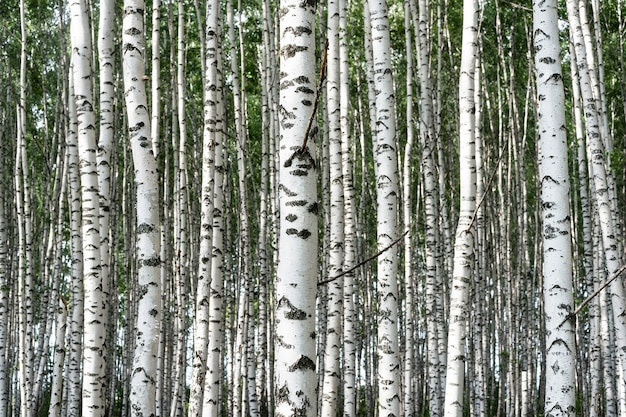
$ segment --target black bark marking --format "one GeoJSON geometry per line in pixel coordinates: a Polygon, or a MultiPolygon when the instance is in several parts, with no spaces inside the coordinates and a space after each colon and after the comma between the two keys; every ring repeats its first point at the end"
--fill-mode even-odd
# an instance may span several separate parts
{"type": "Polygon", "coordinates": [[[153,226],[149,224],[145,223],[142,223],[137,226],[137,232],[138,234],[147,233],[153,232],[155,230],[153,226]]]}
{"type": "Polygon", "coordinates": [[[296,26],[294,27],[290,27],[286,28],[285,32],[290,32],[294,34],[295,36],[310,35],[313,33],[312,29],[306,26],[296,26]]]}
{"type": "Polygon", "coordinates": [[[544,35],[543,36],[548,39],[551,37],[548,34],[541,29],[537,29],[534,33],[534,37],[536,38],[540,35],[544,35]]]}
{"type": "Polygon", "coordinates": [[[307,239],[311,236],[311,231],[310,233],[307,229],[303,229],[298,233],[298,237],[302,237],[301,238],[306,240],[307,239]]]}
{"type": "Polygon", "coordinates": [[[554,82],[557,83],[562,81],[562,75],[558,73],[554,73],[545,81],[546,83],[550,82],[554,82]]]}
{"type": "Polygon", "coordinates": [[[289,389],[287,385],[287,384],[283,385],[283,386],[278,388],[276,394],[276,402],[278,403],[282,403],[289,402],[289,389]]]}
{"type": "Polygon", "coordinates": [[[550,57],[542,57],[544,58],[540,58],[539,61],[546,64],[553,64],[557,61],[554,58],[550,57]]]}
{"type": "Polygon", "coordinates": [[[159,266],[161,262],[159,257],[157,256],[154,257],[145,259],[142,261],[140,261],[140,265],[145,266],[150,266],[155,267],[159,266]]]}
{"type": "Polygon", "coordinates": [[[307,316],[306,312],[294,306],[286,297],[282,297],[279,301],[277,306],[277,310],[286,309],[284,313],[284,318],[291,320],[306,320],[307,316]]]}
{"type": "Polygon", "coordinates": [[[141,34],[142,32],[138,28],[134,27],[130,28],[125,31],[125,34],[133,36],[137,36],[141,34]]]}
{"type": "Polygon", "coordinates": [[[298,218],[298,216],[294,214],[290,213],[292,214],[288,214],[285,218],[287,221],[292,222],[296,221],[298,218]]]}
{"type": "Polygon", "coordinates": [[[292,372],[298,370],[310,370],[315,371],[315,362],[312,360],[307,356],[302,355],[299,359],[288,368],[290,372],[292,372]]]}
{"type": "Polygon", "coordinates": [[[299,84],[310,84],[310,81],[308,77],[302,75],[295,78],[294,81],[299,84]]]}
{"type": "Polygon", "coordinates": [[[315,91],[308,87],[304,86],[299,86],[301,87],[297,87],[295,91],[297,92],[301,92],[307,94],[315,94],[315,91]]]}
{"type": "Polygon", "coordinates": [[[304,206],[308,203],[307,202],[306,200],[293,200],[285,203],[286,206],[292,206],[290,207],[297,206],[304,206]]]}
{"type": "Polygon", "coordinates": [[[279,186],[279,190],[285,192],[285,194],[289,197],[293,197],[297,196],[297,193],[292,191],[282,184],[280,185],[279,186]]]}
{"type": "Polygon", "coordinates": [[[302,52],[308,50],[308,47],[295,45],[294,44],[290,44],[283,47],[281,52],[283,56],[287,58],[291,58],[295,56],[298,52],[302,52]]]}

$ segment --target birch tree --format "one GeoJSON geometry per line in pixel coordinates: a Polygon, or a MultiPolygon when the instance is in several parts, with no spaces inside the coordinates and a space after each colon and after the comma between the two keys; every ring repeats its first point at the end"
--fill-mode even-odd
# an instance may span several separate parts
{"type": "MultiPolygon", "coordinates": [[[[8,201],[4,193],[0,193],[0,285],[2,289],[0,291],[0,398],[8,398],[10,390],[10,380],[9,382],[10,372],[7,351],[8,341],[10,337],[8,324],[10,316],[10,298],[7,284],[11,275],[9,264],[9,231],[10,218],[7,213],[8,201]]],[[[3,167],[0,171],[0,181],[4,187],[8,187],[8,170],[5,169],[6,164],[2,163],[3,167]]],[[[4,417],[8,415],[8,401],[0,401],[0,416],[4,417]]],[[[0,147],[0,157],[4,163],[6,147],[3,143],[0,147]]]]}
{"type": "Polygon", "coordinates": [[[161,319],[160,262],[160,229],[158,180],[156,162],[151,142],[150,118],[145,87],[145,38],[143,20],[145,6],[143,0],[125,0],[124,11],[122,45],[122,57],[125,98],[129,133],[135,174],[136,196],[136,257],[138,297],[137,302],[137,321],[135,325],[135,346],[131,376],[130,401],[131,414],[138,417],[156,415],[156,382],[157,354],[159,338],[159,323],[161,319]]]}
{"type": "Polygon", "coordinates": [[[71,288],[71,307],[70,330],[67,378],[67,402],[66,409],[68,413],[80,414],[81,382],[81,368],[82,356],[84,311],[83,270],[83,254],[79,180],[79,165],[77,143],[77,127],[76,104],[71,98],[74,94],[73,79],[70,75],[68,85],[68,95],[70,99],[68,103],[68,132],[66,140],[67,148],[68,183],[69,187],[68,196],[70,212],[69,226],[70,230],[71,288]]]}
{"type": "MultiPolygon", "coordinates": [[[[213,174],[213,190],[203,188],[203,199],[212,198],[211,223],[211,250],[209,295],[208,355],[202,406],[203,416],[218,417],[220,410],[219,400],[223,375],[221,366],[224,354],[223,350],[224,292],[224,229],[225,225],[224,212],[224,160],[223,155],[224,143],[224,106],[220,39],[221,33],[219,0],[207,1],[206,12],[206,79],[204,105],[203,156],[204,164],[209,164],[209,172],[213,174]],[[204,194],[212,190],[212,194],[204,194]]],[[[203,177],[203,184],[206,184],[208,180],[203,177]]]]}
{"type": "Polygon", "coordinates": [[[576,411],[575,394],[575,336],[572,323],[568,316],[573,309],[572,274],[572,259],[569,200],[569,178],[564,106],[564,91],[561,72],[557,1],[536,1],[533,5],[535,64],[537,74],[538,154],[538,164],[541,192],[543,255],[543,287],[546,328],[546,379],[545,416],[574,416],[576,411]]]}
{"type": "MultiPolygon", "coordinates": [[[[347,17],[348,8],[346,0],[339,0],[339,87],[342,171],[344,202],[344,255],[343,270],[348,271],[356,265],[357,247],[357,233],[356,192],[354,184],[353,153],[357,142],[353,139],[350,123],[350,102],[348,30],[347,17]]],[[[343,400],[344,417],[352,417],[356,415],[357,405],[357,309],[355,303],[355,274],[351,272],[343,276],[343,400]]]]}
{"type": "Polygon", "coordinates": [[[32,227],[28,173],[29,162],[27,157],[26,134],[26,76],[27,60],[26,6],[25,2],[20,0],[20,32],[21,36],[20,49],[19,92],[19,102],[17,106],[17,126],[16,149],[14,163],[14,197],[18,228],[18,255],[17,294],[18,320],[19,372],[18,376],[19,386],[19,411],[22,416],[30,417],[34,414],[32,399],[34,382],[33,377],[33,296],[34,292],[32,270],[32,227]]]}
{"type": "Polygon", "coordinates": [[[280,123],[279,164],[279,219],[278,264],[275,282],[275,375],[274,386],[277,416],[317,416],[315,358],[315,298],[318,262],[317,255],[318,246],[317,229],[318,215],[316,165],[314,142],[315,130],[307,128],[315,116],[316,101],[315,40],[315,3],[292,0],[281,0],[280,5],[280,80],[279,119],[280,123]]]}
{"type": "MultiPolygon", "coordinates": [[[[619,252],[613,208],[609,197],[615,192],[610,189],[615,185],[608,179],[606,153],[606,149],[603,141],[603,134],[607,134],[601,127],[602,123],[598,111],[598,103],[594,97],[591,70],[587,64],[587,53],[583,36],[583,30],[576,2],[569,0],[567,4],[568,19],[573,40],[576,64],[578,68],[579,82],[586,122],[587,156],[590,165],[588,174],[593,183],[593,196],[601,232],[601,242],[604,253],[604,260],[609,277],[615,274],[620,266],[620,258],[624,255],[619,252]]],[[[622,280],[613,280],[609,288],[611,297],[611,307],[613,314],[616,350],[619,356],[619,365],[622,375],[626,374],[626,321],[624,314],[626,307],[626,297],[622,280]]],[[[625,383],[623,377],[619,381],[618,389],[626,393],[625,383]]]]}
{"type": "MultiPolygon", "coordinates": [[[[375,139],[373,148],[376,167],[376,199],[377,225],[376,232],[378,249],[382,250],[396,240],[398,233],[397,221],[399,189],[397,152],[396,121],[394,105],[395,96],[391,52],[389,20],[386,0],[370,0],[367,6],[370,12],[373,66],[375,93],[375,120],[372,128],[375,139]]],[[[379,393],[378,412],[381,417],[400,416],[400,399],[399,344],[397,323],[398,317],[398,290],[397,279],[398,271],[397,248],[393,247],[378,257],[377,271],[378,287],[376,297],[378,308],[377,350],[378,360],[378,383],[379,393]]]]}
{"type": "Polygon", "coordinates": [[[70,27],[72,47],[72,70],[77,116],[77,135],[80,176],[82,232],[83,253],[84,307],[83,375],[82,414],[86,416],[96,416],[103,415],[105,408],[104,396],[105,382],[105,355],[106,319],[105,314],[106,304],[102,278],[100,243],[100,218],[98,177],[96,156],[97,146],[95,130],[96,122],[94,107],[92,78],[93,74],[92,49],[88,11],[86,2],[81,0],[71,1],[71,16],[70,27]]]}
{"type": "Polygon", "coordinates": [[[422,155],[422,171],[424,195],[425,237],[426,300],[427,352],[428,392],[429,408],[432,416],[440,416],[442,411],[443,378],[442,371],[445,367],[445,362],[441,354],[441,346],[443,342],[440,337],[444,330],[443,320],[439,320],[438,310],[442,309],[443,299],[441,274],[438,270],[437,255],[439,240],[438,232],[439,228],[438,221],[440,211],[438,207],[438,195],[443,190],[437,190],[437,171],[435,163],[435,151],[436,145],[433,95],[434,87],[431,72],[431,45],[428,1],[419,0],[417,11],[413,2],[413,8],[416,15],[416,46],[418,50],[420,97],[420,108],[419,127],[422,155]]]}
{"type": "Polygon", "coordinates": [[[474,74],[478,43],[478,2],[474,0],[463,0],[463,27],[461,61],[459,83],[459,98],[460,118],[459,131],[460,199],[459,218],[455,238],[453,274],[450,289],[450,304],[444,410],[446,417],[461,417],[463,410],[464,394],[466,329],[468,316],[469,289],[473,272],[474,238],[473,234],[474,226],[472,221],[476,204],[476,175],[474,138],[475,132],[474,74]]]}
{"type": "MultiPolygon", "coordinates": [[[[329,228],[329,256],[327,272],[328,277],[333,277],[339,275],[343,269],[344,253],[344,204],[342,172],[342,141],[340,105],[340,68],[339,45],[339,5],[337,0],[328,0],[327,37],[328,46],[327,53],[326,104],[328,115],[329,189],[330,193],[329,228]]],[[[339,397],[340,377],[341,373],[340,364],[340,350],[342,334],[341,324],[342,322],[343,288],[343,279],[339,278],[329,283],[327,290],[327,300],[324,361],[324,375],[322,389],[321,416],[335,416],[339,397]]]]}

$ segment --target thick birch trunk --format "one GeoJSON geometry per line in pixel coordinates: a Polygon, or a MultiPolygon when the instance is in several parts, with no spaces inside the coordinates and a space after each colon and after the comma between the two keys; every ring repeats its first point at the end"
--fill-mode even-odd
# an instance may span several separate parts
{"type": "Polygon", "coordinates": [[[464,388],[466,348],[466,328],[469,313],[468,309],[469,287],[473,276],[474,236],[474,226],[472,221],[476,205],[476,175],[474,135],[475,131],[474,74],[478,42],[478,2],[474,0],[464,0],[463,11],[463,29],[459,89],[460,127],[460,209],[455,241],[453,274],[451,288],[448,338],[446,382],[444,412],[446,417],[461,417],[464,405],[464,388]]]}
{"type": "Polygon", "coordinates": [[[285,416],[298,415],[303,417],[317,415],[316,385],[315,300],[318,263],[318,208],[316,182],[317,163],[314,148],[314,131],[307,132],[307,126],[313,115],[316,94],[315,51],[315,6],[313,2],[301,2],[297,0],[282,0],[280,23],[281,44],[280,57],[280,102],[279,202],[280,210],[278,253],[278,266],[275,284],[275,388],[276,414],[285,416]]]}
{"type": "MultiPolygon", "coordinates": [[[[372,50],[376,109],[375,122],[372,128],[374,138],[374,154],[376,170],[377,239],[378,250],[386,247],[397,238],[398,232],[397,221],[399,192],[395,113],[394,104],[394,88],[390,53],[391,49],[387,4],[385,0],[370,0],[368,4],[370,13],[372,50]]],[[[378,257],[378,285],[377,292],[378,314],[377,344],[379,400],[378,407],[380,417],[400,416],[400,382],[399,343],[397,322],[398,318],[398,292],[397,279],[398,271],[397,248],[393,247],[378,257]]]]}
{"type": "MultiPolygon", "coordinates": [[[[611,203],[611,197],[614,192],[614,184],[609,177],[605,155],[607,150],[602,140],[606,133],[602,128],[602,122],[598,112],[598,104],[593,92],[593,78],[590,74],[591,70],[588,66],[582,27],[576,2],[572,0],[567,0],[568,16],[574,42],[575,58],[578,69],[581,92],[583,99],[586,122],[587,142],[587,156],[590,163],[589,176],[593,179],[594,195],[600,226],[606,266],[609,276],[613,274],[619,269],[622,256],[617,238],[614,218],[615,210],[611,203]]],[[[610,286],[615,328],[615,341],[619,358],[619,364],[622,373],[626,373],[626,296],[622,280],[614,280],[610,286]]],[[[620,378],[618,390],[623,389],[626,382],[620,378]]]]}
{"type": "Polygon", "coordinates": [[[546,334],[546,390],[544,410],[546,416],[575,416],[575,337],[572,320],[566,320],[568,315],[573,309],[572,274],[572,255],[570,227],[568,162],[564,107],[564,91],[561,72],[557,3],[553,1],[534,2],[533,9],[535,60],[537,80],[538,128],[539,132],[538,149],[538,162],[541,193],[543,253],[543,287],[546,334]]]}
{"type": "MultiPolygon", "coordinates": [[[[101,284],[104,298],[109,299],[112,286],[110,278],[111,264],[111,238],[110,223],[112,178],[111,169],[111,155],[114,150],[115,126],[115,90],[116,86],[115,77],[115,48],[114,37],[115,17],[114,0],[104,0],[100,2],[98,35],[99,79],[99,112],[100,116],[99,125],[99,133],[96,157],[98,175],[99,207],[101,284]]],[[[103,325],[105,329],[106,339],[105,346],[110,347],[114,345],[115,332],[110,324],[116,318],[114,303],[104,302],[102,314],[105,319],[103,325]]],[[[115,363],[109,352],[115,351],[104,349],[103,354],[105,365],[104,387],[103,395],[109,398],[113,395],[111,387],[114,383],[115,363]]],[[[114,405],[108,404],[109,409],[114,405]]]]}
{"type": "Polygon", "coordinates": [[[220,410],[221,385],[223,377],[222,369],[224,312],[223,308],[224,286],[223,282],[224,270],[224,163],[223,159],[224,139],[224,112],[222,80],[220,10],[219,2],[214,0],[207,3],[206,40],[206,75],[203,141],[203,205],[211,204],[205,200],[212,198],[211,227],[210,283],[203,284],[208,286],[209,297],[207,362],[203,390],[202,415],[210,417],[218,417],[220,410]],[[211,180],[204,177],[205,174],[213,174],[213,186],[211,180]],[[209,172],[204,173],[208,164],[209,172]],[[206,189],[204,184],[209,184],[206,189]]]}
{"type": "Polygon", "coordinates": [[[135,326],[135,347],[131,377],[130,400],[131,415],[138,417],[156,415],[156,406],[157,355],[161,317],[160,250],[160,226],[159,211],[160,203],[156,162],[151,143],[150,119],[145,88],[145,71],[144,67],[145,39],[143,20],[145,6],[143,0],[125,0],[124,5],[122,52],[125,98],[131,147],[135,172],[136,198],[136,256],[138,297],[137,302],[137,316],[135,326]]]}
{"type": "Polygon", "coordinates": [[[99,190],[96,155],[97,145],[95,132],[96,120],[94,108],[92,77],[92,50],[90,28],[87,4],[82,0],[73,0],[70,5],[71,13],[72,69],[77,117],[77,136],[79,157],[82,225],[84,297],[83,386],[82,414],[86,416],[102,416],[105,411],[105,370],[106,304],[102,278],[101,257],[99,190]]]}

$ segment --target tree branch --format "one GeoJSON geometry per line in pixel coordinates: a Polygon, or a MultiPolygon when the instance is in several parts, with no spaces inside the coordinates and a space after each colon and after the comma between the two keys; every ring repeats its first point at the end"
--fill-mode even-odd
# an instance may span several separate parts
{"type": "Polygon", "coordinates": [[[308,150],[306,148],[309,137],[313,136],[317,133],[317,129],[314,129],[311,133],[313,122],[314,122],[320,96],[323,85],[326,78],[327,55],[329,44],[327,39],[322,57],[320,72],[319,78],[320,78],[319,84],[317,88],[312,110],[304,135],[303,141],[299,148],[294,151],[294,152],[284,164],[285,168],[291,166],[293,159],[297,156],[302,156],[306,154],[308,150]]]}
{"type": "Polygon", "coordinates": [[[308,122],[304,137],[303,142],[300,148],[300,153],[302,153],[306,147],[311,129],[314,121],[321,92],[326,77],[327,55],[330,41],[326,40],[325,46],[322,57],[319,79],[320,79],[319,84],[317,89],[312,112],[308,122]]]}
{"type": "Polygon", "coordinates": [[[466,233],[469,232],[473,225],[476,220],[477,215],[478,211],[482,205],[494,179],[497,172],[497,169],[506,151],[506,146],[501,152],[497,162],[491,175],[488,182],[484,188],[485,191],[483,193],[480,200],[476,206],[471,219],[470,223],[466,229],[466,233]]]}
{"type": "Polygon", "coordinates": [[[563,321],[557,326],[557,330],[566,322],[571,319],[575,318],[576,315],[595,297],[605,288],[610,284],[626,270],[626,265],[623,265],[610,277],[605,281],[590,295],[571,313],[567,315],[563,321]]]}
{"type": "Polygon", "coordinates": [[[342,277],[352,272],[358,268],[371,261],[375,259],[394,246],[400,242],[409,232],[409,229],[398,238],[386,247],[382,249],[375,254],[364,260],[347,270],[342,272],[336,276],[325,280],[319,281],[317,284],[318,287],[325,285],[334,281],[337,279],[342,277]]]}

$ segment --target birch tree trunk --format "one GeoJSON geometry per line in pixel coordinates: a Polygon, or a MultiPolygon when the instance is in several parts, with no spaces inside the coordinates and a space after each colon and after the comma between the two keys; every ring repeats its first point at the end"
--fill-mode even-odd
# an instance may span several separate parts
{"type": "Polygon", "coordinates": [[[70,334],[67,377],[67,413],[78,415],[80,411],[81,387],[81,372],[83,333],[84,298],[83,285],[83,254],[79,180],[79,165],[77,145],[77,129],[76,102],[70,98],[74,96],[73,79],[70,74],[68,86],[70,99],[68,103],[68,110],[69,122],[67,139],[68,179],[69,190],[68,195],[70,214],[70,231],[71,287],[71,301],[70,334]]]}
{"type": "MultiPolygon", "coordinates": [[[[398,201],[399,195],[395,103],[388,12],[386,0],[370,0],[368,3],[370,14],[376,108],[375,123],[371,128],[375,132],[374,153],[376,172],[377,244],[379,250],[389,246],[398,236],[398,201]]],[[[377,297],[378,313],[377,347],[378,363],[378,382],[379,394],[378,411],[380,417],[400,416],[400,380],[399,343],[397,322],[398,318],[398,288],[397,281],[398,269],[397,248],[393,247],[378,257],[377,275],[378,279],[377,297]]]]}
{"type": "Polygon", "coordinates": [[[417,32],[416,41],[418,49],[419,76],[420,88],[419,129],[422,148],[422,173],[424,193],[425,228],[426,310],[428,393],[429,409],[432,416],[437,417],[441,415],[443,406],[442,401],[444,375],[440,372],[446,367],[441,354],[441,343],[440,336],[443,331],[444,321],[438,319],[438,312],[442,307],[443,301],[441,272],[438,267],[437,255],[439,243],[439,219],[438,196],[443,190],[437,190],[437,170],[435,164],[436,139],[435,134],[433,96],[433,84],[430,67],[431,44],[430,35],[428,2],[424,0],[419,0],[417,11],[413,5],[414,13],[417,12],[417,32]]]}
{"type": "Polygon", "coordinates": [[[17,131],[14,172],[15,207],[18,227],[18,271],[17,275],[18,337],[19,352],[18,357],[19,371],[18,375],[19,385],[19,411],[21,416],[29,417],[34,414],[32,399],[33,391],[32,386],[35,382],[33,378],[33,311],[32,244],[32,222],[31,218],[28,173],[29,166],[27,157],[26,136],[26,75],[27,61],[26,48],[27,44],[26,29],[26,3],[20,0],[20,23],[21,39],[20,48],[19,103],[17,107],[17,131]]]}
{"type": "Polygon", "coordinates": [[[572,268],[572,255],[570,227],[568,162],[564,106],[564,91],[561,72],[557,1],[535,1],[533,7],[535,66],[537,74],[538,154],[538,165],[541,194],[543,254],[543,288],[546,334],[546,390],[544,410],[546,416],[574,416],[576,408],[575,387],[575,336],[572,320],[567,319],[568,314],[573,311],[572,268]]]}
{"type": "MultiPolygon", "coordinates": [[[[354,185],[353,154],[356,147],[356,142],[351,134],[350,121],[350,99],[348,37],[347,18],[347,0],[339,0],[339,74],[340,114],[342,170],[344,202],[344,270],[348,270],[356,264],[357,246],[356,194],[354,185]]],[[[343,416],[348,417],[355,417],[357,412],[357,384],[356,380],[357,368],[357,310],[355,304],[355,295],[356,289],[354,277],[354,273],[348,273],[343,278],[343,416]]]]}
{"type": "Polygon", "coordinates": [[[186,15],[183,1],[178,1],[176,18],[178,23],[176,33],[177,38],[176,71],[176,91],[172,98],[175,102],[172,110],[176,112],[176,123],[178,136],[172,134],[172,149],[176,152],[174,168],[174,188],[173,192],[174,204],[174,234],[173,274],[174,288],[172,292],[173,302],[175,306],[173,326],[176,343],[173,359],[173,392],[171,396],[170,417],[182,416],[184,412],[186,399],[185,389],[186,355],[186,330],[187,280],[189,260],[188,249],[188,217],[189,205],[188,201],[187,146],[187,129],[185,107],[186,96],[185,57],[185,25],[186,15]]]}
{"type": "MultiPolygon", "coordinates": [[[[328,263],[327,276],[332,277],[337,276],[343,270],[344,254],[344,207],[342,171],[342,146],[340,102],[339,17],[339,7],[338,0],[328,0],[327,36],[328,42],[327,59],[326,106],[328,114],[329,188],[330,194],[328,263]]],[[[343,278],[339,278],[329,283],[327,288],[326,335],[324,358],[324,372],[320,415],[334,417],[338,406],[341,375],[340,362],[340,349],[342,337],[343,278]]]]}
{"type": "Polygon", "coordinates": [[[124,9],[122,48],[122,57],[125,98],[130,139],[135,175],[136,197],[136,242],[135,255],[137,271],[137,320],[135,324],[135,346],[131,377],[130,400],[131,415],[141,417],[156,415],[157,355],[161,315],[160,254],[160,228],[159,209],[160,205],[156,162],[151,142],[150,118],[145,87],[145,38],[143,20],[145,6],[143,0],[124,0],[124,9]]]}
{"type": "Polygon", "coordinates": [[[274,385],[277,416],[295,416],[317,416],[315,330],[316,285],[318,264],[318,213],[316,168],[317,164],[314,145],[314,130],[307,132],[307,127],[314,114],[316,96],[315,51],[315,3],[296,0],[281,0],[280,5],[280,107],[279,197],[280,214],[278,250],[278,266],[275,284],[275,378],[274,385]]]}
{"type": "Polygon", "coordinates": [[[444,410],[445,417],[461,417],[464,406],[464,389],[466,346],[469,288],[473,276],[474,236],[473,218],[476,205],[476,193],[475,134],[474,72],[478,46],[478,2],[474,0],[463,0],[463,27],[461,61],[459,84],[460,132],[459,144],[460,150],[459,160],[460,166],[460,202],[459,217],[455,239],[453,274],[450,289],[450,304],[444,410]]]}
{"type": "MultiPolygon", "coordinates": [[[[11,373],[9,366],[8,353],[9,348],[8,343],[10,339],[9,327],[10,311],[10,301],[11,299],[8,284],[11,277],[9,239],[9,218],[7,207],[9,207],[7,193],[0,193],[0,417],[4,417],[8,416],[9,406],[10,379],[11,373]]],[[[9,176],[9,169],[6,169],[8,164],[4,164],[0,170],[0,181],[3,187],[9,188],[9,184],[6,180],[9,176]]],[[[4,163],[5,157],[5,152],[8,153],[6,144],[0,145],[0,158],[4,163]]]]}
{"type": "Polygon", "coordinates": [[[403,228],[405,233],[404,240],[404,284],[405,300],[404,304],[405,318],[403,384],[403,410],[406,417],[413,416],[416,400],[413,394],[414,378],[414,355],[415,349],[413,337],[414,333],[414,310],[412,260],[412,236],[410,235],[412,214],[411,204],[412,198],[411,187],[412,183],[411,176],[412,149],[414,141],[413,114],[413,49],[411,39],[411,9],[409,1],[404,1],[405,49],[407,62],[406,69],[406,142],[403,160],[402,183],[402,210],[403,228]]]}
{"type": "MultiPolygon", "coordinates": [[[[597,102],[593,92],[592,78],[588,66],[582,27],[576,2],[572,0],[567,0],[568,17],[573,38],[576,63],[578,70],[581,93],[583,100],[586,123],[587,143],[587,156],[590,164],[589,175],[594,187],[593,197],[596,205],[607,272],[610,277],[620,268],[620,260],[623,255],[619,250],[613,209],[610,198],[614,192],[614,183],[608,179],[606,149],[602,142],[603,136],[606,132],[601,129],[602,122],[599,115],[597,102]]],[[[618,362],[622,373],[626,373],[626,319],[624,315],[626,308],[626,296],[622,280],[614,280],[610,286],[611,298],[615,330],[615,341],[619,358],[618,362]]],[[[626,390],[626,382],[620,377],[617,391],[626,390]]]]}
{"type": "MultiPolygon", "coordinates": [[[[111,161],[111,155],[114,150],[115,126],[115,73],[115,45],[114,40],[115,14],[114,1],[104,0],[100,2],[100,11],[98,31],[99,87],[100,94],[99,99],[99,133],[96,157],[98,175],[100,242],[101,285],[104,299],[109,299],[112,287],[110,278],[111,264],[111,252],[110,225],[112,178],[111,161]]],[[[104,328],[106,341],[104,345],[110,349],[115,343],[115,334],[110,325],[117,318],[114,309],[114,303],[104,302],[103,306],[104,328]]],[[[115,363],[110,353],[116,351],[105,349],[103,355],[105,364],[104,391],[105,398],[111,398],[110,388],[115,372],[115,363]]]]}
{"type": "Polygon", "coordinates": [[[222,366],[223,354],[224,300],[224,222],[224,163],[223,159],[224,139],[224,104],[222,78],[221,45],[220,5],[218,0],[210,0],[206,7],[206,78],[204,108],[203,153],[203,164],[208,164],[210,168],[208,173],[203,168],[203,184],[211,183],[204,175],[213,173],[213,187],[203,188],[203,207],[207,204],[206,199],[211,197],[213,206],[210,214],[212,225],[210,273],[209,293],[208,354],[206,375],[204,379],[202,411],[203,416],[216,417],[220,414],[220,398],[223,375],[222,366]]]}
{"type": "Polygon", "coordinates": [[[82,412],[83,416],[102,416],[105,411],[105,371],[106,303],[102,277],[100,245],[100,223],[99,190],[96,155],[97,147],[95,130],[96,120],[94,108],[92,79],[93,75],[92,50],[89,17],[86,1],[82,0],[72,0],[70,5],[71,13],[70,27],[72,46],[72,70],[78,124],[77,128],[80,177],[83,257],[84,303],[83,377],[82,412]]]}

